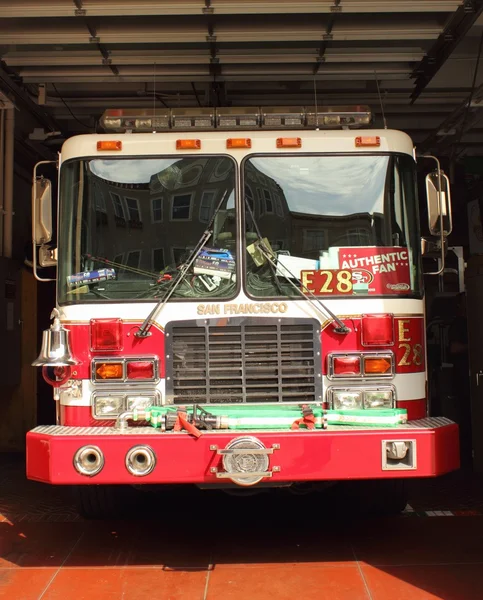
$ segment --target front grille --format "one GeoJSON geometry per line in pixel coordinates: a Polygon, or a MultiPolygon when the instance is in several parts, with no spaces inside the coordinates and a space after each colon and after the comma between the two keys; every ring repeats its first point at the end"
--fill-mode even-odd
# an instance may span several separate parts
{"type": "Polygon", "coordinates": [[[232,318],[201,323],[200,321],[170,322],[166,328],[166,400],[175,404],[204,403],[289,402],[302,403],[320,401],[322,392],[319,324],[315,320],[301,319],[232,318]]]}

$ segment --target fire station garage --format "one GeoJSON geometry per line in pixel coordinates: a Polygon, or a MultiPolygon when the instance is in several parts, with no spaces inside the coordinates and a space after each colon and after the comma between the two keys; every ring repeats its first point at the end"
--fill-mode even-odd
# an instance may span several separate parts
{"type": "Polygon", "coordinates": [[[13,600],[170,598],[221,600],[245,598],[477,600],[483,592],[483,0],[0,0],[0,597],[13,600]]]}

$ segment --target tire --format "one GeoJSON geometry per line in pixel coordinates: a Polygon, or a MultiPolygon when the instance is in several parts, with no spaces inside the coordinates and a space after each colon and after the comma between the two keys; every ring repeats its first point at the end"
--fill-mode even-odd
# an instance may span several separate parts
{"type": "Polygon", "coordinates": [[[367,480],[343,482],[339,493],[342,497],[342,503],[348,511],[377,516],[388,516],[400,514],[405,509],[407,502],[407,492],[405,479],[381,479],[379,480],[367,480]]]}
{"type": "Polygon", "coordinates": [[[121,516],[123,510],[128,506],[128,502],[126,502],[128,489],[124,486],[102,485],[83,485],[81,486],[74,486],[73,491],[76,503],[78,513],[83,517],[87,519],[101,519],[117,517],[121,516]]]}
{"type": "Polygon", "coordinates": [[[388,479],[384,480],[372,480],[361,482],[361,503],[362,509],[369,514],[378,515],[396,515],[402,512],[405,508],[407,504],[407,495],[406,482],[402,479],[388,479]]]}

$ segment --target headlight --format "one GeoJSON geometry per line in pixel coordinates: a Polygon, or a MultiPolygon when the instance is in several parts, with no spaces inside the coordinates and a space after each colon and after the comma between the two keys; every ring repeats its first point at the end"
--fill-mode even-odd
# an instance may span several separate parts
{"type": "Polygon", "coordinates": [[[393,407],[393,394],[392,390],[387,390],[385,391],[366,391],[364,394],[364,408],[368,409],[391,408],[393,407]]]}
{"type": "Polygon", "coordinates": [[[154,396],[127,396],[127,410],[131,411],[132,410],[136,409],[140,410],[144,410],[151,406],[156,404],[154,396]]]}
{"type": "Polygon", "coordinates": [[[115,418],[127,410],[131,411],[135,409],[144,410],[151,406],[156,406],[160,404],[160,394],[156,392],[151,392],[147,391],[144,393],[139,393],[136,395],[129,396],[120,392],[105,393],[94,395],[93,402],[93,411],[94,417],[108,419],[115,418]]]}
{"type": "Polygon", "coordinates": [[[391,386],[376,388],[363,387],[359,388],[329,388],[327,392],[327,397],[330,407],[335,410],[383,409],[394,408],[395,400],[395,388],[391,386]]]}
{"type": "Polygon", "coordinates": [[[109,416],[116,417],[122,412],[124,401],[124,396],[96,396],[94,400],[94,411],[96,416],[108,417],[109,416]]]}
{"type": "Polygon", "coordinates": [[[361,391],[341,390],[333,390],[332,395],[332,405],[335,410],[343,410],[358,409],[362,408],[362,395],[361,391]]]}

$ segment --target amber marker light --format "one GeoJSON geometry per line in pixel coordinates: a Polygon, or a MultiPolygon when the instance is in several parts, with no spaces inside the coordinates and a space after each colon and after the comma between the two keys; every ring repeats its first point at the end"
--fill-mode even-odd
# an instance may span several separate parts
{"type": "Polygon", "coordinates": [[[104,363],[96,364],[96,369],[95,373],[96,375],[96,379],[100,379],[104,380],[109,379],[123,379],[123,363],[109,362],[104,363]]]}
{"type": "Polygon", "coordinates": [[[358,147],[379,147],[380,145],[380,137],[378,136],[360,136],[355,138],[355,146],[358,147]]]}
{"type": "Polygon", "coordinates": [[[276,143],[277,148],[301,148],[302,146],[302,142],[301,138],[298,137],[294,138],[288,138],[282,137],[284,138],[277,138],[276,143]]]}
{"type": "Polygon", "coordinates": [[[103,141],[98,141],[97,144],[97,150],[100,151],[121,151],[122,149],[122,141],[118,140],[105,140],[103,141]]]}
{"type": "Polygon", "coordinates": [[[252,144],[250,138],[228,138],[226,142],[226,145],[227,149],[240,148],[251,148],[252,144]]]}
{"type": "Polygon", "coordinates": [[[366,357],[364,361],[364,374],[376,375],[377,374],[385,375],[390,373],[392,368],[392,364],[390,358],[386,357],[366,357]]]}
{"type": "Polygon", "coordinates": [[[176,149],[178,150],[193,149],[201,149],[201,141],[198,139],[178,139],[180,140],[176,140],[176,149]]]}

